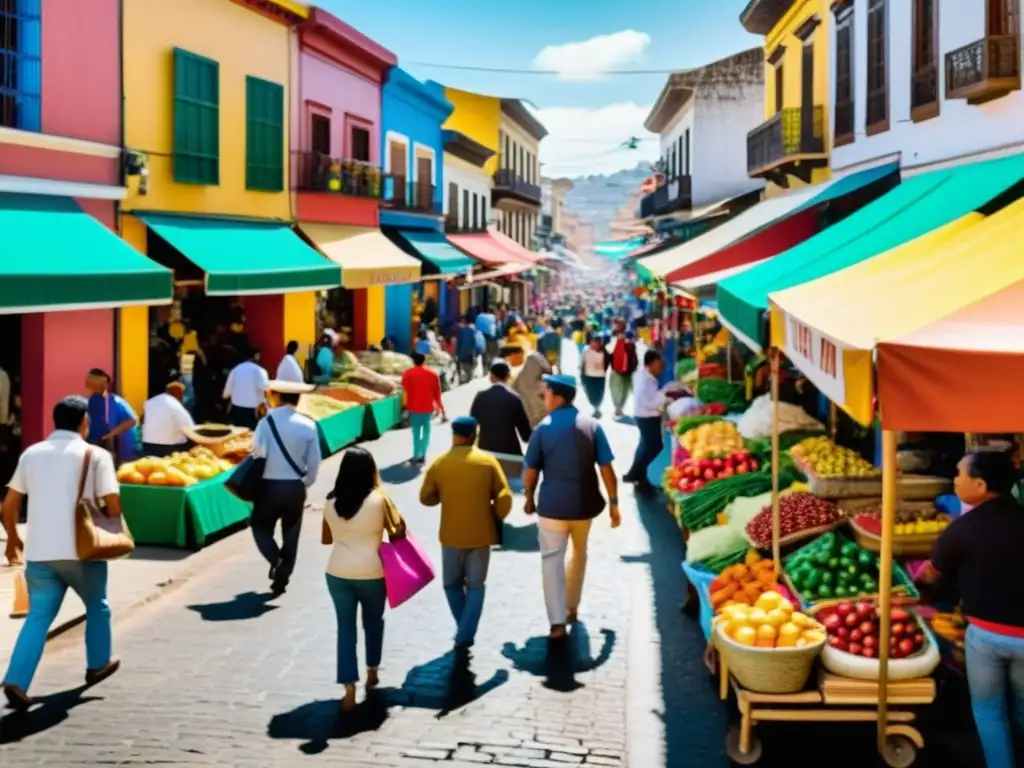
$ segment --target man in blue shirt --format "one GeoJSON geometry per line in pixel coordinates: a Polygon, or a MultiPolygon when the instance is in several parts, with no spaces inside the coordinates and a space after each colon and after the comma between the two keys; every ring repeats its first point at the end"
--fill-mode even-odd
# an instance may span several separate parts
{"type": "Polygon", "coordinates": [[[498,355],[498,329],[496,316],[488,310],[483,310],[477,316],[475,320],[475,329],[483,335],[485,347],[483,354],[483,369],[486,371],[490,369],[490,364],[498,355]]]}
{"type": "Polygon", "coordinates": [[[103,447],[110,451],[114,458],[115,466],[136,456],[136,428],[138,421],[137,415],[128,403],[120,396],[110,391],[111,377],[104,371],[97,368],[89,371],[86,377],[85,387],[89,393],[88,405],[89,427],[87,441],[92,444],[103,447]]]}
{"type": "Polygon", "coordinates": [[[460,325],[456,337],[456,346],[455,355],[459,371],[460,383],[468,383],[473,377],[476,367],[477,350],[476,343],[476,331],[467,316],[460,325]]]}
{"type": "Polygon", "coordinates": [[[538,514],[544,596],[551,628],[550,639],[557,640],[565,637],[567,625],[576,622],[585,573],[588,538],[593,519],[600,515],[606,505],[598,484],[598,470],[609,497],[608,505],[612,528],[618,527],[621,521],[618,505],[616,477],[612,466],[613,456],[607,437],[596,420],[579,412],[573,405],[576,392],[576,379],[572,375],[545,375],[545,406],[548,414],[538,425],[530,439],[524,461],[524,489],[527,514],[538,514]],[[573,554],[567,569],[565,557],[571,539],[573,554]],[[542,472],[543,476],[538,502],[535,496],[542,472]]]}

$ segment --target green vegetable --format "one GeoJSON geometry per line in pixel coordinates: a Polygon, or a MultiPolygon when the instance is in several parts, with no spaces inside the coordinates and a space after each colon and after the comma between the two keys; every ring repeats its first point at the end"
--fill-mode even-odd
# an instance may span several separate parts
{"type": "Polygon", "coordinates": [[[675,431],[677,435],[682,435],[691,430],[707,423],[711,423],[724,420],[723,416],[709,415],[696,415],[694,416],[684,417],[679,420],[676,425],[675,431]]]}
{"type": "Polygon", "coordinates": [[[743,561],[746,553],[745,549],[739,552],[719,557],[709,558],[700,563],[716,574],[722,572],[725,568],[743,561]]]}
{"type": "Polygon", "coordinates": [[[723,403],[730,413],[744,412],[750,404],[746,398],[746,390],[743,384],[733,383],[720,379],[699,379],[696,389],[696,396],[704,403],[723,403]]]}
{"type": "Polygon", "coordinates": [[[755,496],[771,491],[771,476],[762,472],[758,472],[724,478],[710,483],[694,493],[680,499],[680,521],[691,532],[696,531],[715,524],[717,514],[736,498],[755,496]]]}
{"type": "Polygon", "coordinates": [[[681,382],[685,376],[696,368],[696,362],[694,358],[686,357],[677,361],[675,371],[675,379],[681,382]]]}

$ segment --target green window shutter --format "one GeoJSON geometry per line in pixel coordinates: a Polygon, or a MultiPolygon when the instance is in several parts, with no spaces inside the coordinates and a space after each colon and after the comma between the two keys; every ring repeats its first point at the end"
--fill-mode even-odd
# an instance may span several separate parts
{"type": "Polygon", "coordinates": [[[246,79],[246,189],[273,192],[284,191],[284,111],[284,87],[249,75],[246,79]]]}
{"type": "Polygon", "coordinates": [[[206,185],[219,185],[219,63],[175,47],[173,84],[174,94],[173,176],[176,182],[206,185]]]}

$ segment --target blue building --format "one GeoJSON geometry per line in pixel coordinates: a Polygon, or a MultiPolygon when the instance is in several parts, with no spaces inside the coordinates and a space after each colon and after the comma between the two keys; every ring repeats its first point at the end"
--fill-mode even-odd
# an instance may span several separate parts
{"type": "Polygon", "coordinates": [[[382,92],[382,152],[385,180],[380,215],[381,230],[405,252],[421,260],[423,278],[421,283],[389,286],[386,290],[386,334],[395,341],[397,351],[409,353],[413,343],[413,312],[415,304],[424,303],[423,323],[445,317],[449,292],[446,281],[473,268],[472,260],[449,244],[444,235],[443,202],[443,152],[442,126],[454,108],[437,89],[431,89],[397,66],[389,71],[382,92]]]}

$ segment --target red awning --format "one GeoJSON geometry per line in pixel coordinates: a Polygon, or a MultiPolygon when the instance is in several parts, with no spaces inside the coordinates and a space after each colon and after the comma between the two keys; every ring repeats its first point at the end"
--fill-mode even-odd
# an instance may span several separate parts
{"type": "Polygon", "coordinates": [[[447,235],[448,240],[455,246],[459,248],[482,263],[493,266],[515,263],[533,264],[538,260],[531,253],[500,233],[490,229],[487,233],[469,234],[453,234],[447,235]],[[513,243],[518,250],[513,250],[506,246],[505,241],[513,243]],[[526,258],[520,254],[519,250],[531,255],[526,258]]]}
{"type": "Polygon", "coordinates": [[[529,250],[516,241],[497,230],[491,229],[489,233],[500,245],[519,257],[522,262],[535,264],[543,260],[542,254],[529,250]]]}

